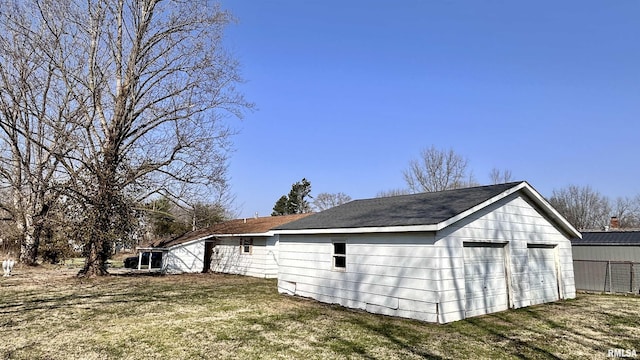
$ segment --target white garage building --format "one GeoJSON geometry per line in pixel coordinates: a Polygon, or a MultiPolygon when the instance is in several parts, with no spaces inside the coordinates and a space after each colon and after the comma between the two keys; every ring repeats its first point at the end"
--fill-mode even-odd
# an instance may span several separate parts
{"type": "Polygon", "coordinates": [[[526,182],[511,183],[437,192],[354,201],[275,228],[280,236],[278,278],[278,288],[281,293],[301,296],[377,313],[441,323],[445,323],[483,314],[575,297],[575,292],[570,239],[582,236],[541,195],[526,182]]]}

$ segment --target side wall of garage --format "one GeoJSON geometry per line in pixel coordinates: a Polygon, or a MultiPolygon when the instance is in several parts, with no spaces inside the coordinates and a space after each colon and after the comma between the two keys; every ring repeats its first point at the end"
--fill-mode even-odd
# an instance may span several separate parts
{"type": "Polygon", "coordinates": [[[575,289],[570,240],[523,195],[515,193],[489,206],[438,232],[436,246],[440,252],[440,301],[439,322],[443,323],[462,319],[466,317],[503,310],[505,291],[509,308],[518,308],[556,298],[566,299],[575,297],[575,289]],[[479,260],[483,253],[487,257],[483,260],[479,260]]]}
{"type": "Polygon", "coordinates": [[[346,307],[362,309],[374,313],[411,318],[437,323],[439,250],[434,247],[434,232],[418,233],[329,234],[325,235],[280,235],[279,256],[278,291],[282,293],[312,298],[323,302],[339,304],[346,307]]]}

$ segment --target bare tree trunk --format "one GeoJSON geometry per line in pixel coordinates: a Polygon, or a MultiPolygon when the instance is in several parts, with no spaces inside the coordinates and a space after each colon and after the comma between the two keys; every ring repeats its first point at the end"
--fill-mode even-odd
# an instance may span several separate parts
{"type": "Polygon", "coordinates": [[[108,257],[105,257],[104,241],[99,235],[92,238],[87,244],[85,263],[83,267],[78,274],[79,277],[91,277],[108,275],[107,264],[108,257]]]}
{"type": "Polygon", "coordinates": [[[36,235],[35,228],[31,214],[24,214],[24,221],[19,225],[19,229],[22,235],[21,243],[20,262],[26,265],[33,266],[37,265],[37,255],[39,243],[39,235],[36,235]]]}
{"type": "Polygon", "coordinates": [[[84,266],[78,275],[87,277],[108,275],[107,262],[111,254],[111,250],[114,242],[117,238],[126,234],[126,229],[121,228],[120,224],[127,223],[121,219],[128,219],[130,208],[120,200],[119,187],[117,175],[118,157],[115,142],[111,140],[113,136],[109,136],[109,140],[105,141],[104,154],[98,166],[102,170],[95,173],[98,180],[98,186],[95,196],[89,198],[93,206],[93,214],[89,218],[92,223],[91,238],[88,243],[87,255],[84,266]]]}
{"type": "MultiPolygon", "coordinates": [[[[107,262],[110,256],[113,240],[109,236],[113,231],[111,222],[113,215],[109,208],[109,203],[104,201],[99,201],[100,203],[95,206],[96,210],[91,220],[94,224],[86,224],[92,228],[89,234],[90,238],[85,246],[85,262],[83,268],[79,271],[78,276],[83,277],[91,277],[108,275],[107,262]]],[[[99,196],[97,200],[104,200],[106,196],[99,196]]]]}

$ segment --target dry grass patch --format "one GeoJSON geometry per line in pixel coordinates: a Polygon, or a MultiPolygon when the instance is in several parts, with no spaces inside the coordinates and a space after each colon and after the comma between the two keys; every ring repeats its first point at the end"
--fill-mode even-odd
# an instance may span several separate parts
{"type": "Polygon", "coordinates": [[[499,313],[444,325],[439,325],[369,314],[299,298],[279,295],[276,290],[276,281],[246,277],[206,274],[159,276],[125,274],[97,279],[82,280],[72,277],[78,269],[71,266],[16,269],[16,276],[0,279],[0,330],[10,340],[0,342],[0,359],[115,359],[162,358],[258,359],[267,358],[296,359],[357,358],[370,359],[469,358],[605,358],[609,348],[640,349],[640,331],[636,325],[640,314],[640,298],[634,297],[580,294],[578,299],[499,313]]]}

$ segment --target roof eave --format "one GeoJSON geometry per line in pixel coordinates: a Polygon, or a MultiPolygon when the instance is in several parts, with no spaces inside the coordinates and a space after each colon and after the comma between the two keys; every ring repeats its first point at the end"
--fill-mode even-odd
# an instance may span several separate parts
{"type": "Polygon", "coordinates": [[[260,237],[265,236],[263,237],[272,236],[276,233],[274,231],[270,230],[270,231],[258,233],[240,233],[236,234],[232,233],[224,234],[213,234],[214,237],[260,237]]]}
{"type": "Polygon", "coordinates": [[[541,195],[532,187],[528,183],[524,182],[519,185],[527,194],[533,200],[547,213],[547,215],[557,222],[568,234],[570,238],[582,238],[582,233],[579,231],[570,223],[541,195]]]}
{"type": "Polygon", "coordinates": [[[186,246],[194,243],[212,238],[215,235],[211,234],[204,236],[200,237],[190,240],[171,245],[167,247],[160,248],[156,247],[151,247],[151,249],[162,249],[169,250],[176,247],[182,246],[186,246]]]}
{"type": "Polygon", "coordinates": [[[162,250],[167,251],[174,248],[182,246],[187,246],[197,242],[207,240],[212,238],[225,237],[266,237],[275,235],[275,233],[271,230],[267,232],[255,233],[242,233],[236,234],[232,233],[224,234],[211,234],[194,239],[184,242],[172,245],[168,247],[141,247],[137,249],[144,250],[162,250]]]}
{"type": "Polygon", "coordinates": [[[407,225],[405,226],[392,226],[370,227],[344,228],[309,229],[285,230],[274,230],[275,234],[290,235],[326,234],[350,234],[373,233],[386,233],[409,232],[433,232],[437,231],[437,225],[407,225]]]}

